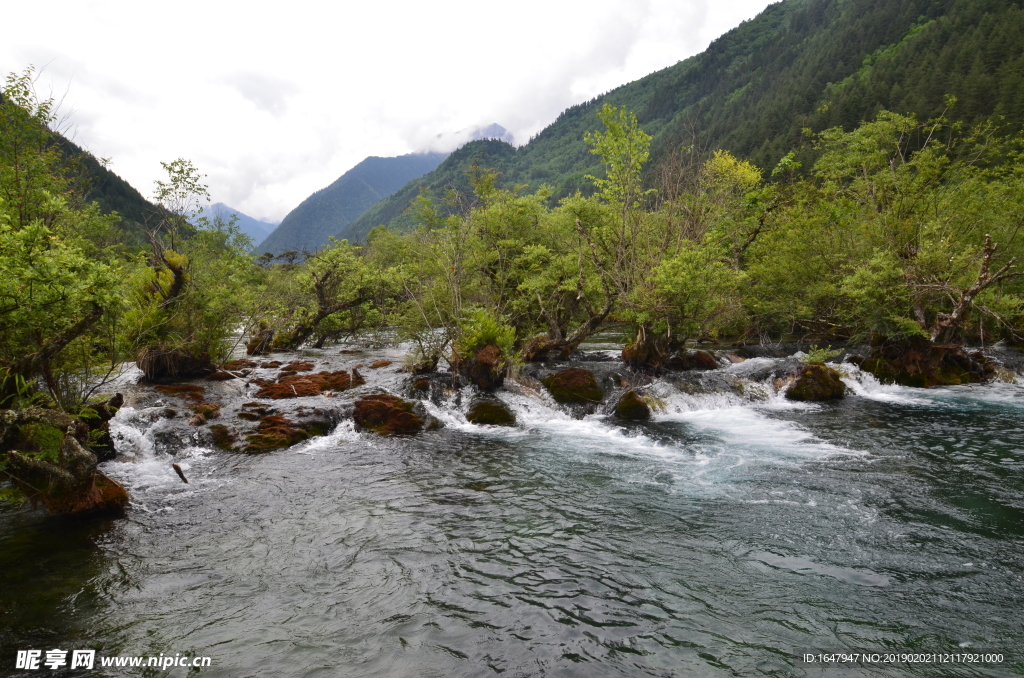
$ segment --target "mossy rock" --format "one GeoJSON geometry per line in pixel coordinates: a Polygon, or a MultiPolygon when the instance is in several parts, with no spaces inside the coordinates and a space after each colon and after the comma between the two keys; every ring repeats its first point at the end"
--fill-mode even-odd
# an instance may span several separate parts
{"type": "Polygon", "coordinates": [[[503,402],[495,398],[477,398],[471,404],[466,416],[469,422],[480,425],[515,426],[516,420],[514,415],[503,402]]]}
{"type": "Polygon", "coordinates": [[[704,371],[718,369],[719,366],[717,360],[709,353],[705,351],[694,351],[693,353],[687,354],[680,354],[674,355],[667,359],[664,364],[664,368],[674,371],[704,371]]]}
{"type": "Polygon", "coordinates": [[[324,431],[308,431],[297,427],[283,415],[274,415],[265,417],[261,420],[256,433],[248,436],[245,451],[251,453],[260,453],[284,449],[316,435],[322,435],[324,431]]]}
{"type": "Polygon", "coordinates": [[[604,393],[596,381],[593,373],[588,370],[579,368],[573,368],[559,372],[541,380],[556,402],[564,404],[591,404],[599,402],[603,399],[604,393]]]}
{"type": "Polygon", "coordinates": [[[616,416],[622,419],[633,421],[641,421],[648,420],[651,415],[650,406],[634,391],[628,391],[621,396],[616,404],[615,411],[616,416]]]}
{"type": "Polygon", "coordinates": [[[961,346],[931,344],[926,338],[914,337],[898,341],[876,340],[873,354],[860,364],[861,369],[872,374],[883,383],[894,383],[906,386],[923,388],[935,386],[956,385],[981,382],[995,373],[994,366],[980,353],[967,355],[961,346]]]}
{"type": "Polygon", "coordinates": [[[353,418],[358,430],[369,430],[381,435],[409,435],[421,432],[424,428],[425,420],[413,412],[414,404],[399,397],[387,394],[372,394],[359,399],[354,405],[353,418]]]}
{"type": "Polygon", "coordinates": [[[233,450],[236,437],[227,426],[220,424],[215,424],[208,427],[212,436],[214,445],[219,448],[225,450],[233,450]]]}
{"type": "Polygon", "coordinates": [[[846,387],[837,371],[822,364],[804,366],[796,380],[786,393],[785,397],[790,400],[812,402],[824,401],[844,398],[846,391],[846,387]]]}

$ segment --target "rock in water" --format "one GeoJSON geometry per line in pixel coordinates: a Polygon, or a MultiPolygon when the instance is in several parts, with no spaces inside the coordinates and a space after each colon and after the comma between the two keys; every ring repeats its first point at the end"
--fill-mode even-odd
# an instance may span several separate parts
{"type": "Polygon", "coordinates": [[[359,399],[354,405],[353,418],[358,430],[369,430],[382,435],[409,435],[421,432],[425,426],[424,418],[414,412],[415,407],[413,403],[389,394],[372,394],[359,399]]]}
{"type": "Polygon", "coordinates": [[[472,423],[481,425],[514,426],[516,422],[515,416],[502,401],[496,398],[481,397],[473,400],[466,415],[467,420],[472,423]]]}
{"type": "Polygon", "coordinates": [[[493,391],[501,387],[504,382],[504,370],[501,364],[500,351],[496,345],[490,344],[480,349],[470,358],[461,361],[458,366],[459,372],[480,390],[488,392],[493,391]]]}
{"type": "Polygon", "coordinates": [[[599,402],[603,399],[604,393],[597,383],[592,372],[588,370],[579,368],[572,368],[560,372],[541,380],[543,384],[557,402],[564,404],[591,404],[599,402]]]}
{"type": "Polygon", "coordinates": [[[901,385],[915,387],[927,387],[981,382],[995,372],[994,366],[987,364],[983,355],[967,354],[960,345],[935,345],[923,337],[913,337],[897,341],[883,340],[877,343],[869,359],[855,361],[863,370],[871,373],[884,383],[897,383],[901,385]]]}
{"type": "Polygon", "coordinates": [[[786,392],[785,397],[790,400],[816,402],[844,398],[846,387],[837,371],[822,364],[805,365],[801,370],[796,380],[786,392]]]}
{"type": "Polygon", "coordinates": [[[615,410],[615,415],[622,419],[634,421],[641,421],[648,420],[651,415],[650,409],[646,402],[637,395],[635,391],[628,391],[621,396],[616,405],[615,410]]]}
{"type": "Polygon", "coordinates": [[[675,371],[688,371],[693,370],[702,371],[718,369],[719,366],[715,358],[709,353],[705,351],[695,351],[689,354],[674,355],[665,361],[664,368],[675,371]]]}

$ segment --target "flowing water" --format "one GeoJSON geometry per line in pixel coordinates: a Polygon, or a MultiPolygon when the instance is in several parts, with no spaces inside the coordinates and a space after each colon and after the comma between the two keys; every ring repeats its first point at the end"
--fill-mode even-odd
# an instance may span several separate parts
{"type": "MultiPolygon", "coordinates": [[[[577,419],[527,388],[500,394],[519,418],[515,429],[470,426],[455,401],[429,406],[447,427],[415,438],[385,439],[356,432],[344,421],[331,435],[259,457],[187,446],[175,455],[192,482],[183,485],[156,444],[161,426],[126,406],[114,421],[121,457],[103,468],[128,486],[134,502],[125,519],[69,522],[23,508],[0,513],[0,675],[11,669],[16,648],[93,647],[102,655],[204,654],[213,660],[202,676],[1024,676],[1024,388],[1010,383],[925,390],[881,385],[850,367],[852,396],[834,404],[796,405],[774,395],[756,401],[731,394],[687,395],[665,383],[654,386],[667,407],[649,423],[624,425],[602,414],[577,419]],[[799,658],[804,652],[974,652],[1003,652],[1004,663],[810,666],[799,658]]],[[[138,669],[104,669],[83,675],[142,675],[138,669]]],[[[188,676],[183,667],[145,675],[188,676]]]]}

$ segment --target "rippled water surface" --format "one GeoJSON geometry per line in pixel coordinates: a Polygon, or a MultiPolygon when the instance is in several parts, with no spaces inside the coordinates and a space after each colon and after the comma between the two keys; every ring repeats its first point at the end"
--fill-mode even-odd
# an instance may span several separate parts
{"type": "MultiPolygon", "coordinates": [[[[520,419],[517,429],[473,428],[456,409],[435,408],[448,427],[413,439],[383,439],[356,433],[345,423],[333,434],[285,451],[254,457],[192,447],[177,454],[193,482],[183,485],[159,453],[107,464],[106,470],[129,486],[135,502],[126,519],[72,524],[21,508],[0,515],[0,639],[8,666],[17,647],[95,647],[105,654],[189,653],[214,658],[202,676],[610,676],[1023,675],[1024,658],[1024,387],[1009,385],[922,390],[883,387],[866,378],[850,382],[856,393],[838,404],[793,406],[775,397],[759,404],[662,392],[668,408],[648,424],[625,427],[599,415],[577,420],[528,393],[504,395],[520,419]],[[808,667],[796,655],[811,650],[951,652],[959,649],[995,649],[1008,655],[1003,666],[808,667]]],[[[131,430],[130,410],[118,417],[131,430]]],[[[158,675],[186,675],[182,668],[158,675]]]]}

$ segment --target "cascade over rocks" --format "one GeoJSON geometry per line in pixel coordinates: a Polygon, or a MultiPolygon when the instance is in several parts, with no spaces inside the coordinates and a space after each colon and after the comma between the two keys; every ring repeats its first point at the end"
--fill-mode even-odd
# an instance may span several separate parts
{"type": "Polygon", "coordinates": [[[882,339],[875,342],[870,357],[865,360],[854,356],[850,361],[859,365],[862,370],[872,373],[883,383],[895,383],[906,386],[921,387],[975,383],[983,381],[995,372],[995,365],[979,353],[968,355],[960,345],[935,345],[923,337],[912,337],[899,341],[882,339]]]}
{"type": "Polygon", "coordinates": [[[540,380],[557,402],[563,404],[590,404],[599,403],[604,397],[604,392],[597,383],[593,373],[589,370],[578,368],[570,368],[540,380]]]}
{"type": "Polygon", "coordinates": [[[630,390],[623,394],[619,399],[615,407],[615,415],[623,420],[638,421],[648,420],[651,415],[650,406],[634,391],[630,390]]]}
{"type": "Polygon", "coordinates": [[[802,367],[795,381],[785,393],[785,397],[790,400],[814,402],[838,399],[845,397],[846,389],[839,373],[834,369],[823,364],[811,364],[802,367]]]}
{"type": "Polygon", "coordinates": [[[502,401],[497,398],[488,396],[478,396],[471,402],[465,418],[470,422],[479,425],[513,426],[517,423],[515,416],[502,401]]]}

